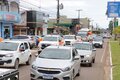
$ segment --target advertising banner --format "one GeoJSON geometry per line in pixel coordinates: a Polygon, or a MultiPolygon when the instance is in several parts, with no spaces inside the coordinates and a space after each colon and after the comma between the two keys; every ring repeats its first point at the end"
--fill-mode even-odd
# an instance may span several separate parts
{"type": "Polygon", "coordinates": [[[111,1],[109,3],[108,1],[107,10],[107,16],[110,18],[116,17],[120,17],[120,1],[118,2],[119,1],[115,2],[111,1]]]}
{"type": "Polygon", "coordinates": [[[0,14],[0,22],[17,22],[15,23],[20,22],[20,14],[13,12],[7,12],[1,11],[0,14]]]}

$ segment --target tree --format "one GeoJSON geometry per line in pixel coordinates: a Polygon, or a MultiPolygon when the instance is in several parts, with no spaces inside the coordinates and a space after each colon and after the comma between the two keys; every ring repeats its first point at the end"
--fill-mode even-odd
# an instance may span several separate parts
{"type": "Polygon", "coordinates": [[[117,40],[117,35],[118,35],[120,39],[120,26],[119,26],[115,28],[114,27],[113,34],[115,34],[115,40],[117,40]]]}

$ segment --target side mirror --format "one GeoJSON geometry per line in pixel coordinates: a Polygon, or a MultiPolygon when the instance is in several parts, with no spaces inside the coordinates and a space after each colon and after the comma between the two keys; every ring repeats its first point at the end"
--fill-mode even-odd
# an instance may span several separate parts
{"type": "Polygon", "coordinates": [[[80,58],[80,56],[75,56],[73,60],[79,60],[80,58]]]}
{"type": "Polygon", "coordinates": [[[20,48],[19,51],[22,52],[26,50],[24,48],[20,48]]]}

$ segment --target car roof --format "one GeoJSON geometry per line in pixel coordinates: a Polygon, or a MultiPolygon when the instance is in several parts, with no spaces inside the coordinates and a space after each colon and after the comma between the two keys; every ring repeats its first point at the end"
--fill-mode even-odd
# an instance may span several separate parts
{"type": "Polygon", "coordinates": [[[76,36],[74,35],[63,35],[66,36],[76,36]]]}
{"type": "Polygon", "coordinates": [[[27,41],[16,40],[5,40],[2,42],[9,42],[18,43],[29,42],[27,41]]]}
{"type": "Polygon", "coordinates": [[[75,42],[76,45],[76,43],[87,44],[92,44],[92,42],[75,42]]]}
{"type": "Polygon", "coordinates": [[[47,35],[44,37],[60,37],[60,35],[47,35]]]}
{"type": "Polygon", "coordinates": [[[47,49],[70,49],[74,47],[66,46],[48,46],[47,49]]]}

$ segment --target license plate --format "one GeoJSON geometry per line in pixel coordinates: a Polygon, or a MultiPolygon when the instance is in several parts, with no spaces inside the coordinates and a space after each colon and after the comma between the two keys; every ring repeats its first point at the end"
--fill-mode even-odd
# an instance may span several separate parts
{"type": "Polygon", "coordinates": [[[53,76],[48,74],[44,74],[43,77],[43,79],[53,79],[53,76]]]}

